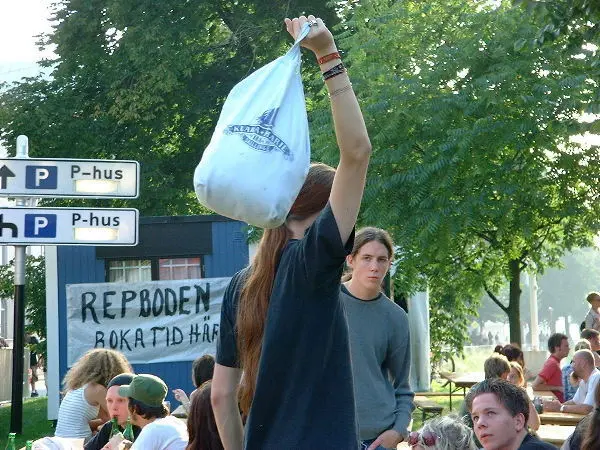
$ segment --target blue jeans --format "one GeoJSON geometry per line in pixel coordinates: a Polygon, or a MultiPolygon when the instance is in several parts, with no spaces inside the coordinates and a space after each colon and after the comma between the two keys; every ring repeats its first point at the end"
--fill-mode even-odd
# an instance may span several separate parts
{"type": "MultiPolygon", "coordinates": [[[[369,440],[365,440],[361,442],[360,450],[366,450],[375,440],[376,439],[371,439],[369,440]]],[[[386,450],[383,446],[379,446],[375,448],[377,449],[375,450],[386,450]]]]}

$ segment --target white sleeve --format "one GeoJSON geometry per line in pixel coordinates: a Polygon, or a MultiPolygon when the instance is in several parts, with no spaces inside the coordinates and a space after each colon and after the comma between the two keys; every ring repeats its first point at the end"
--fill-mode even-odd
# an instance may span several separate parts
{"type": "Polygon", "coordinates": [[[583,403],[589,405],[593,407],[595,406],[595,393],[598,382],[600,378],[600,376],[595,376],[590,382],[588,387],[587,394],[583,403]]]}
{"type": "Polygon", "coordinates": [[[576,404],[582,404],[585,400],[582,387],[583,381],[580,381],[578,388],[573,398],[572,397],[572,402],[576,404]]]}

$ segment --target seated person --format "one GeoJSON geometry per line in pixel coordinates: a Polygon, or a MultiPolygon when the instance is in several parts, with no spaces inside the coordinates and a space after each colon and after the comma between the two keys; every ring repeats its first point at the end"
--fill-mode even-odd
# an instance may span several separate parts
{"type": "Polygon", "coordinates": [[[484,450],[504,450],[508,449],[531,450],[535,449],[542,450],[556,450],[553,445],[542,442],[527,431],[527,424],[529,417],[529,400],[525,391],[502,379],[496,378],[494,379],[487,379],[475,385],[467,395],[465,401],[473,422],[475,435],[481,443],[484,450]]]}
{"type": "Polygon", "coordinates": [[[191,394],[191,400],[189,414],[187,421],[187,425],[189,438],[189,443],[186,450],[223,450],[223,445],[219,435],[211,402],[211,382],[209,379],[191,394]]]}
{"type": "MultiPolygon", "coordinates": [[[[498,353],[499,352],[494,352],[491,356],[486,359],[484,363],[484,369],[485,379],[491,379],[500,378],[506,380],[510,373],[510,364],[505,356],[498,353]]],[[[474,428],[466,404],[464,400],[459,409],[459,416],[470,429],[474,428]]],[[[475,444],[478,444],[477,440],[475,444]]]]}
{"type": "MultiPolygon", "coordinates": [[[[572,435],[568,437],[561,448],[561,450],[579,450],[583,448],[587,449],[595,449],[600,447],[600,408],[595,408],[592,412],[585,416],[577,425],[572,435]]],[[[596,404],[600,404],[600,385],[597,385],[595,392],[595,400],[596,404]]]]}
{"type": "Polygon", "coordinates": [[[478,450],[473,438],[473,431],[456,418],[448,416],[443,416],[431,419],[425,422],[420,430],[409,434],[408,445],[415,450],[478,450]]]}
{"type": "MultiPolygon", "coordinates": [[[[214,370],[215,360],[213,356],[209,354],[207,354],[195,359],[192,365],[192,380],[193,384],[196,389],[207,381],[212,380],[214,370]]],[[[180,402],[187,413],[189,412],[190,399],[182,389],[174,389],[173,392],[175,399],[180,402]]]]}
{"type": "Polygon", "coordinates": [[[583,329],[580,334],[580,338],[587,341],[590,345],[590,349],[594,355],[595,361],[595,366],[600,368],[600,356],[598,353],[600,350],[600,334],[597,330],[591,329],[583,329]]]}
{"type": "MultiPolygon", "coordinates": [[[[109,415],[112,418],[117,417],[120,430],[122,433],[129,417],[128,400],[126,397],[121,397],[118,392],[120,386],[130,384],[133,378],[134,374],[123,374],[115,376],[108,384],[107,387],[106,401],[109,415]]],[[[101,450],[108,443],[112,429],[112,421],[107,421],[94,436],[85,446],[85,450],[101,450]]],[[[136,439],[141,430],[138,426],[132,425],[134,436],[136,439]]]]}
{"type": "MultiPolygon", "coordinates": [[[[510,383],[518,387],[519,387],[525,391],[525,381],[522,367],[519,363],[515,361],[511,361],[509,364],[511,369],[507,379],[510,383]]],[[[529,419],[527,423],[528,428],[532,430],[538,430],[541,424],[541,421],[533,403],[529,398],[529,419]]]]}
{"type": "Polygon", "coordinates": [[[595,368],[593,355],[591,351],[585,349],[575,352],[573,359],[574,374],[581,379],[579,386],[573,399],[566,402],[562,403],[557,400],[544,402],[544,411],[552,412],[556,411],[579,414],[588,414],[596,406],[594,394],[597,386],[600,380],[600,371],[595,368]]]}
{"type": "Polygon", "coordinates": [[[164,402],[168,389],[164,381],[154,375],[146,374],[134,375],[130,384],[121,386],[118,391],[120,396],[129,398],[129,411],[131,418],[131,423],[143,429],[131,447],[134,450],[185,450],[188,443],[188,434],[186,424],[181,420],[169,415],[169,411],[164,402]]]}
{"type": "Polygon", "coordinates": [[[533,382],[532,386],[534,390],[548,390],[552,392],[560,402],[564,402],[564,388],[562,382],[562,374],[560,366],[560,361],[568,355],[570,350],[567,336],[560,333],[554,333],[548,340],[548,349],[551,354],[544,364],[541,370],[533,382]]]}
{"type": "Polygon", "coordinates": [[[98,426],[111,419],[107,411],[106,400],[107,386],[111,379],[120,374],[133,372],[124,354],[110,349],[96,348],[85,353],[69,370],[65,376],[63,383],[67,391],[59,406],[57,425],[55,431],[55,436],[66,438],[84,438],[87,442],[92,436],[92,430],[96,430],[98,426]]]}
{"type": "MultiPolygon", "coordinates": [[[[564,391],[564,395],[565,401],[571,400],[574,396],[577,390],[578,385],[580,381],[577,376],[572,376],[573,372],[573,366],[572,361],[561,368],[562,375],[562,380],[564,391]],[[576,381],[575,383],[574,378],[576,381]]],[[[591,349],[590,344],[587,340],[583,339],[576,343],[574,350],[575,352],[582,349],[591,349]]]]}

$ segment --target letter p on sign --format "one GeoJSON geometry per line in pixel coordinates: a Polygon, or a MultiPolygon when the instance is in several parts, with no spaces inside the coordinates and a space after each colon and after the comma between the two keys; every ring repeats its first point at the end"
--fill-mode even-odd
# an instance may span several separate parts
{"type": "Polygon", "coordinates": [[[25,229],[24,233],[25,237],[42,238],[52,238],[56,237],[56,215],[52,214],[25,214],[25,229]]]}
{"type": "Polygon", "coordinates": [[[26,166],[26,189],[57,189],[57,167],[53,166],[26,166]]]}

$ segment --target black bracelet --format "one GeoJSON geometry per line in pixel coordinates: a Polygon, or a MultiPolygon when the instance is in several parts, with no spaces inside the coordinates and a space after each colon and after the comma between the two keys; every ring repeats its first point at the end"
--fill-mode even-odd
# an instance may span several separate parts
{"type": "Polygon", "coordinates": [[[328,70],[322,74],[323,78],[324,81],[343,73],[346,71],[345,67],[343,63],[341,63],[337,65],[328,70]]]}

